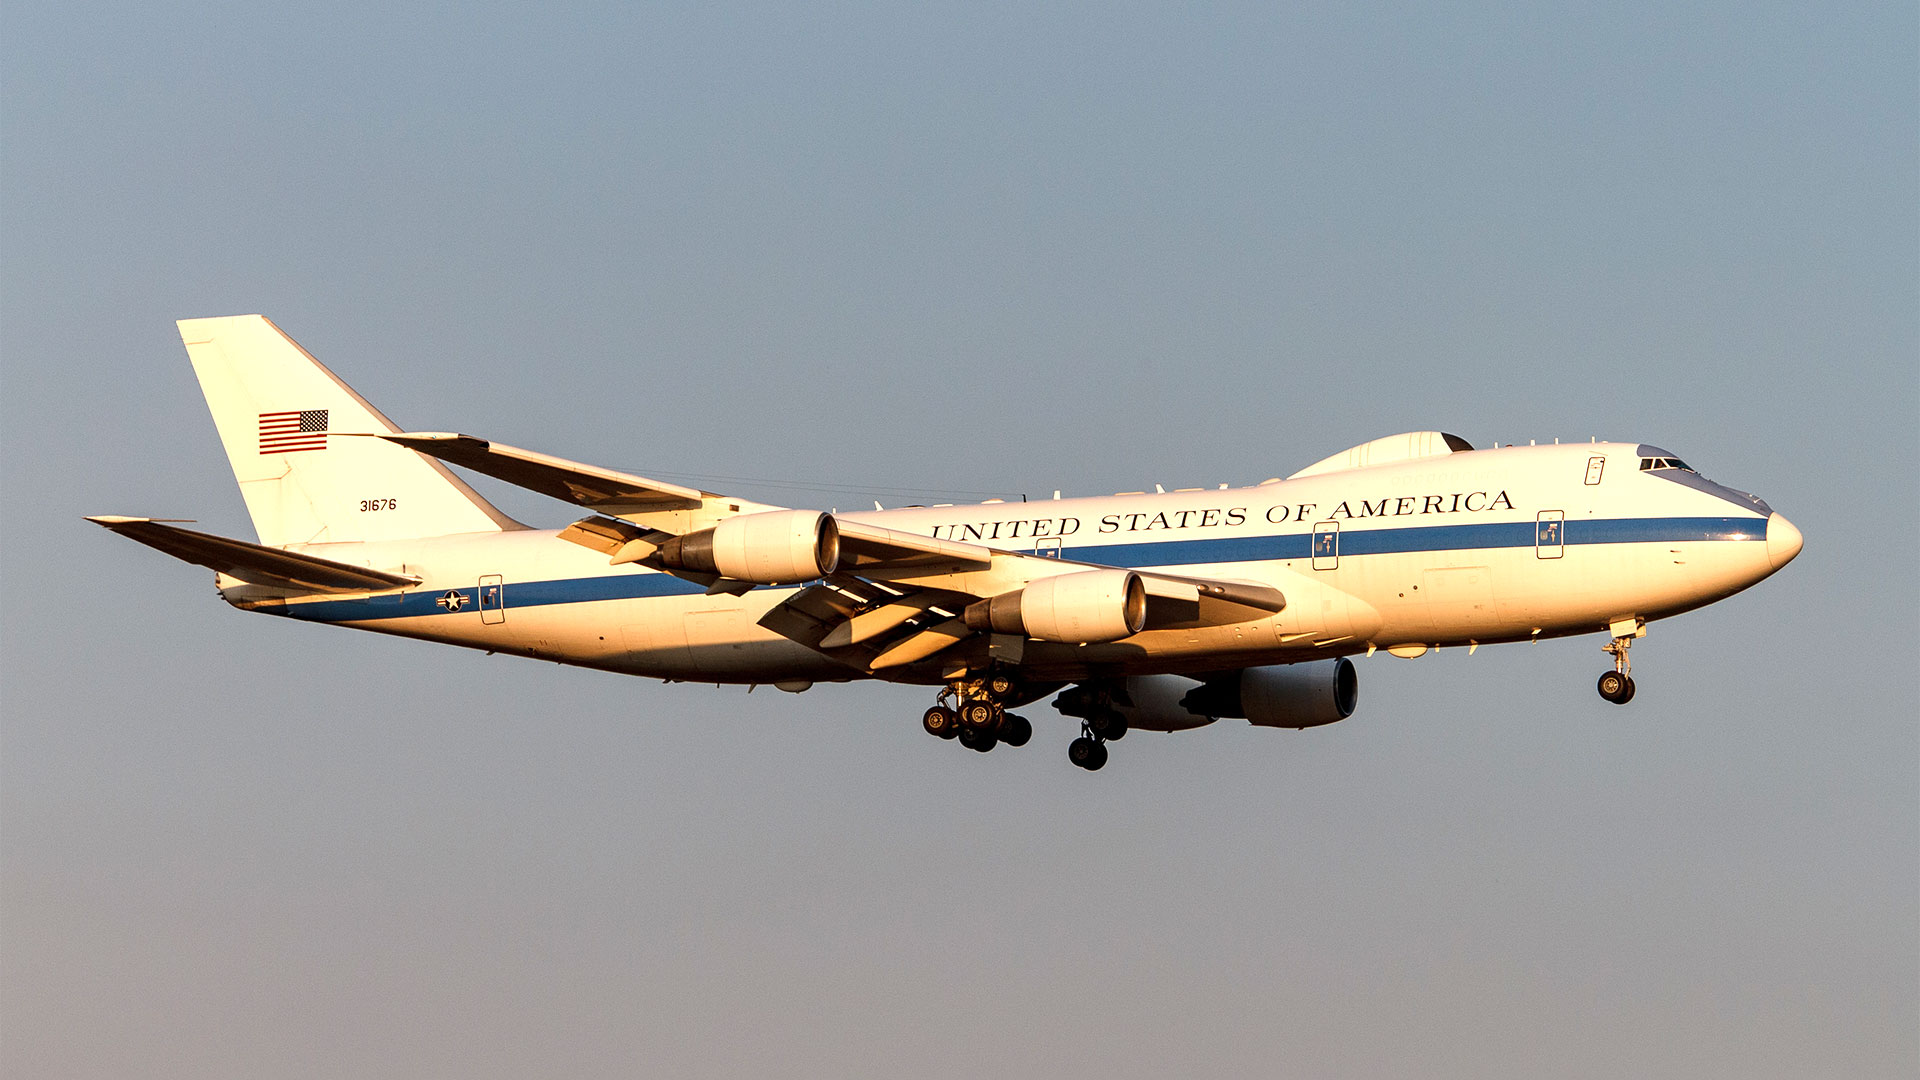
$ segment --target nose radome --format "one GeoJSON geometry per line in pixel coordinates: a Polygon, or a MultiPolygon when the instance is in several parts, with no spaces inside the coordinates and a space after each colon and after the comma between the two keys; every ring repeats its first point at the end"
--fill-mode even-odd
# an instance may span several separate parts
{"type": "Polygon", "coordinates": [[[1803,537],[1800,530],[1780,514],[1774,512],[1768,519],[1766,534],[1766,547],[1770,563],[1777,570],[1797,556],[1803,547],[1803,537]]]}

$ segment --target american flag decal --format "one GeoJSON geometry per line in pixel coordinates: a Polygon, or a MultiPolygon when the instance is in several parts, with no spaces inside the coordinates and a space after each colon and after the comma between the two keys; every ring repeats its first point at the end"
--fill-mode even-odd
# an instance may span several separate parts
{"type": "Polygon", "coordinates": [[[265,413],[259,414],[259,453],[263,455],[300,451],[325,449],[330,411],[323,409],[265,413]]]}

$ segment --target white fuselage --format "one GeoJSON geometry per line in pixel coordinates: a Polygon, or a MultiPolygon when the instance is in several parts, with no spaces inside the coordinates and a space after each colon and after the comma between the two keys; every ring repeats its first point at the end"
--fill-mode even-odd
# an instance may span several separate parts
{"type": "MultiPolygon", "coordinates": [[[[1207,672],[1391,648],[1496,642],[1594,632],[1671,615],[1721,599],[1762,579],[1784,562],[1781,536],[1769,543],[1771,512],[1765,504],[1678,470],[1641,471],[1641,446],[1610,443],[1495,448],[1310,476],[1245,488],[915,508],[838,516],[891,529],[1076,562],[1270,584],[1287,599],[1280,613],[1233,625],[1149,631],[1109,644],[1026,643],[1020,667],[1033,678],[1072,681],[1098,675],[1207,672]]],[[[673,576],[634,565],[612,566],[605,555],[559,539],[556,532],[527,530],[382,543],[312,545],[294,550],[423,579],[414,589],[362,597],[290,600],[223,577],[222,593],[238,607],[651,677],[755,683],[861,678],[867,675],[760,627],[757,620],[799,587],[763,587],[739,596],[711,594],[673,576]]],[[[940,683],[938,664],[887,672],[901,681],[940,683]]]]}

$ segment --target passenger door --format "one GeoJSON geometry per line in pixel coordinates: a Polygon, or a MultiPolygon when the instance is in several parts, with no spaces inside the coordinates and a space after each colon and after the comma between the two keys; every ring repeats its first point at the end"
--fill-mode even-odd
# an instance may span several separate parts
{"type": "Polygon", "coordinates": [[[499,624],[505,622],[504,584],[502,575],[494,574],[480,576],[478,584],[478,603],[482,624],[499,624]]]}
{"type": "Polygon", "coordinates": [[[1316,524],[1312,536],[1312,564],[1314,570],[1329,570],[1337,568],[1339,555],[1339,524],[1335,521],[1324,521],[1316,524]]]}
{"type": "Polygon", "coordinates": [[[1564,552],[1564,536],[1565,518],[1564,511],[1552,510],[1538,512],[1536,523],[1536,554],[1539,559],[1560,559],[1564,552]]]}

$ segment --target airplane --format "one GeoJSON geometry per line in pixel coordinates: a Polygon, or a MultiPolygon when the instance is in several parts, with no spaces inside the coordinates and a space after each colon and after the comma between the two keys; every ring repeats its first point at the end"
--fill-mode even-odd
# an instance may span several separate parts
{"type": "Polygon", "coordinates": [[[778,507],[452,433],[401,430],[263,315],[186,319],[177,324],[257,533],[257,543],[184,529],[181,520],[101,515],[87,519],[179,559],[215,570],[218,595],[237,609],[673,681],[771,685],[797,694],[818,683],[873,679],[939,688],[922,727],[976,751],[1027,744],[1034,726],[1014,710],[1046,700],[1078,726],[1069,761],[1095,771],[1129,730],[1182,731],[1231,717],[1272,728],[1315,728],[1354,714],[1359,680],[1349,657],[1605,633],[1612,664],[1597,680],[1600,696],[1622,706],[1635,697],[1628,650],[1653,622],[1719,601],[1768,577],[1800,553],[1803,534],[1760,498],[1710,481],[1669,451],[1633,442],[1474,447],[1458,436],[1430,430],[1378,438],[1257,486],[844,512],[778,507]],[[588,513],[563,529],[532,529],[487,503],[449,465],[563,500],[588,513]]]}

